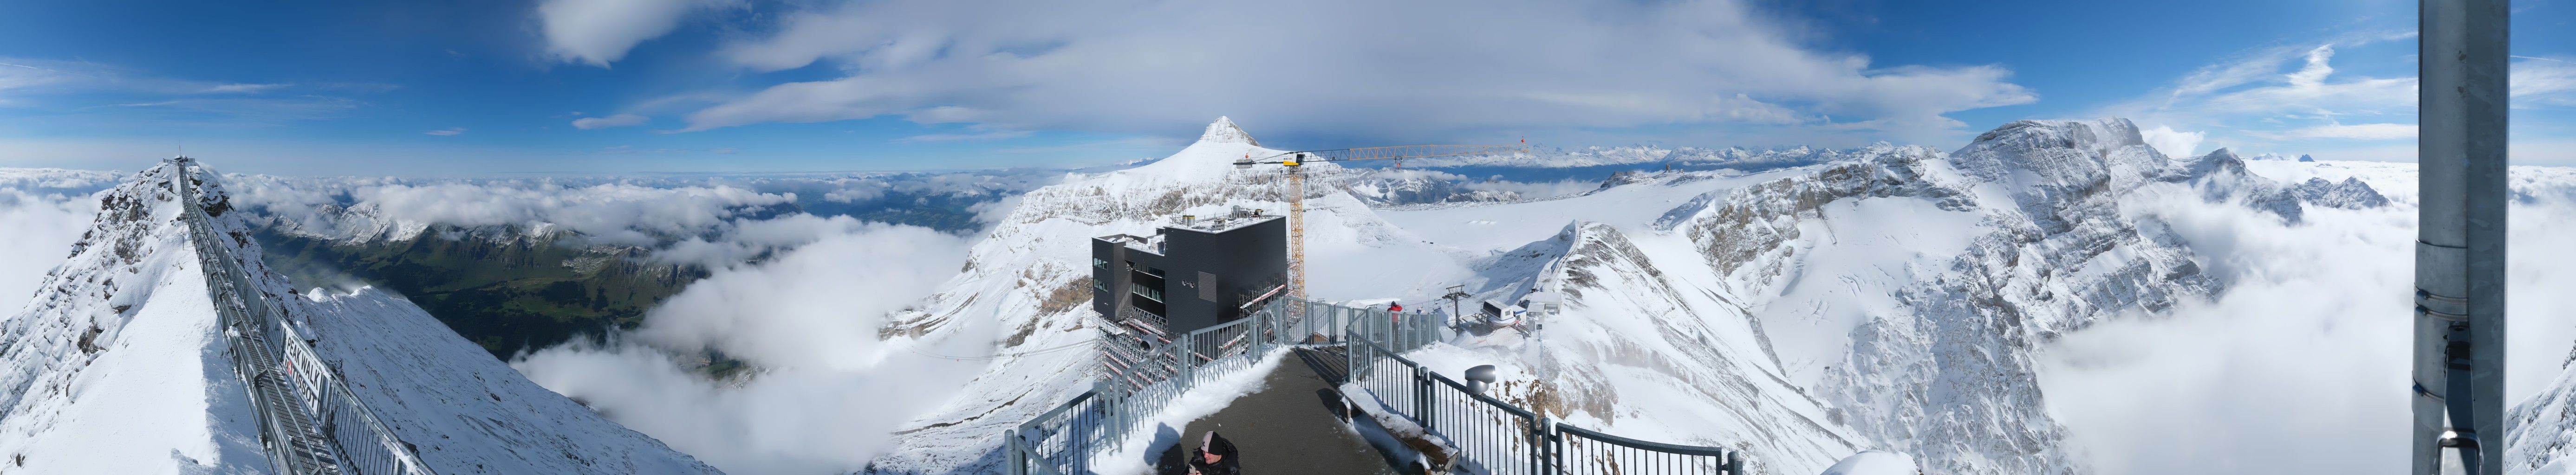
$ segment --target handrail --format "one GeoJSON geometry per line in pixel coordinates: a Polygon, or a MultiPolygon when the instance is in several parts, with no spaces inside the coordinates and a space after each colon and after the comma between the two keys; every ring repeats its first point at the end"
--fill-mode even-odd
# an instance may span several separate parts
{"type": "Polygon", "coordinates": [[[323,360],[292,326],[286,323],[266,299],[270,296],[253,285],[237,257],[217,239],[208,213],[199,205],[190,174],[192,159],[172,159],[174,187],[183,207],[182,219],[189,228],[189,238],[198,251],[202,270],[209,277],[208,287],[235,353],[236,370],[242,373],[266,433],[273,466],[283,474],[435,475],[408,442],[402,441],[349,387],[334,366],[323,360]],[[300,404],[281,411],[277,395],[266,391],[285,385],[300,404]],[[283,375],[283,381],[266,380],[283,375]]]}
{"type": "Polygon", "coordinates": [[[1038,420],[1050,419],[1064,414],[1070,411],[1086,400],[1092,399],[1098,395],[1098,391],[1092,391],[1084,393],[1054,409],[1037,417],[1038,420]]]}
{"type": "Polygon", "coordinates": [[[1423,372],[1429,379],[1452,388],[1466,393],[1466,395],[1474,400],[1488,404],[1517,416],[1534,419],[1538,417],[1536,413],[1486,395],[1481,393],[1471,392],[1464,385],[1439,374],[1423,372]]]}
{"type": "Polygon", "coordinates": [[[1613,435],[1560,422],[1554,425],[1554,429],[1560,432],[1575,434],[1590,439],[1627,447],[1687,455],[1716,456],[1727,456],[1731,451],[1721,447],[1713,447],[1693,446],[1647,441],[1613,435]]]}

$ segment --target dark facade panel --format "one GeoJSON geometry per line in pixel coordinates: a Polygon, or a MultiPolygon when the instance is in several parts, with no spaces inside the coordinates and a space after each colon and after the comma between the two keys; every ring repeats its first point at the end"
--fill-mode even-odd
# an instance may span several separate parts
{"type": "Polygon", "coordinates": [[[1110,292],[1095,292],[1094,309],[1104,315],[1117,316],[1121,305],[1162,315],[1170,332],[1179,334],[1220,324],[1243,317],[1242,304],[1285,283],[1287,235],[1285,219],[1268,216],[1246,224],[1214,230],[1191,227],[1162,227],[1158,254],[1127,246],[1126,241],[1144,239],[1121,235],[1093,239],[1094,280],[1105,283],[1110,292]]]}

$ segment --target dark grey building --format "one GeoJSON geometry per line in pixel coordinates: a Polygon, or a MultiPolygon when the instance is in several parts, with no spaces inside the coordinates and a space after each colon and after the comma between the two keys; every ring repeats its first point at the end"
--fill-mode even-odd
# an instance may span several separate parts
{"type": "Polygon", "coordinates": [[[1093,309],[1115,324],[1147,327],[1151,331],[1175,336],[1244,317],[1247,303],[1284,294],[1287,238],[1285,218],[1237,208],[1230,216],[1207,219],[1184,217],[1178,225],[1162,227],[1152,236],[1113,235],[1094,238],[1092,245],[1094,289],[1093,309]]]}

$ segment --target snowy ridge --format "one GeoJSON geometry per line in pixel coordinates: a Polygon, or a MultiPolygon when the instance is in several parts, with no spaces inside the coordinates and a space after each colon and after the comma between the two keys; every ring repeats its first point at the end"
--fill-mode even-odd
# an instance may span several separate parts
{"type": "MultiPolygon", "coordinates": [[[[1868,444],[1865,438],[1835,422],[1822,402],[1807,395],[1784,379],[1748,312],[1721,294],[1699,290],[1656,265],[1656,258],[1615,226],[1594,222],[1575,222],[1553,237],[1489,259],[1481,269],[1490,274],[1527,275],[1523,280],[1489,283],[1486,294],[1510,303],[1531,289],[1559,292],[1565,297],[1565,314],[1547,319],[1547,328],[1535,338],[1506,330],[1453,342],[1466,348],[1535,353],[1532,379],[1503,387],[1494,394],[1548,416],[1626,436],[1676,443],[1737,448],[1754,454],[1753,470],[1770,473],[1809,473],[1868,444]]],[[[1458,357],[1431,357],[1443,371],[1457,371],[1447,365],[1458,357]]],[[[1677,262],[1687,270],[1702,269],[1693,262],[1677,262]]]]}
{"type": "Polygon", "coordinates": [[[2513,406],[2506,416],[2507,431],[2505,460],[2507,472],[2537,475],[2557,475],[2576,474],[2576,370],[2563,374],[2546,389],[2532,398],[2513,406]]]}
{"type": "Polygon", "coordinates": [[[712,473],[711,469],[537,386],[403,301],[377,294],[378,306],[328,305],[304,299],[260,259],[258,246],[247,238],[250,226],[216,177],[164,164],[100,194],[102,209],[94,227],[27,310],[6,321],[0,356],[11,363],[1,377],[9,404],[0,415],[0,450],[21,457],[40,473],[268,473],[244,389],[215,330],[217,318],[196,253],[186,238],[171,180],[190,179],[228,254],[237,258],[255,286],[299,332],[317,339],[318,357],[336,364],[371,408],[440,473],[712,473]],[[488,403],[458,396],[460,392],[480,395],[488,403]]]}
{"type": "Polygon", "coordinates": [[[1661,223],[1687,234],[1777,330],[1796,320],[1836,323],[1805,336],[1770,334],[1800,382],[1822,392],[1848,424],[1893,448],[1914,455],[1926,470],[1950,473],[2073,473],[2082,470],[2062,445],[2063,431],[2047,416],[2031,363],[2032,348],[2056,335],[2125,313],[2162,311],[2182,300],[2215,296],[2225,285],[2204,273],[2185,244],[2157,221],[2121,209],[2122,199],[2134,193],[2164,193],[2179,185],[2207,200],[2268,211],[2296,224],[2304,201],[2340,207],[2385,205],[2385,199],[2356,180],[2344,188],[2316,183],[2302,193],[2246,171],[2241,160],[2225,149],[2188,161],[2171,161],[2146,145],[2127,120],[2025,121],[2004,125],[1952,154],[1891,148],[1870,159],[1827,166],[1813,175],[1758,185],[1670,213],[1661,223]],[[1911,252],[1896,266],[1836,260],[1864,249],[1843,249],[1856,236],[1867,246],[1879,239],[1911,252]],[[1885,199],[1920,200],[1925,209],[1909,213],[1874,212],[1870,206],[1885,199]],[[1814,278],[1837,277],[1850,291],[1817,291],[1814,278]],[[1922,238],[1945,234],[1967,239],[1958,243],[1922,238]],[[1870,222],[1917,221],[1892,228],[1870,222]]]}
{"type": "Polygon", "coordinates": [[[2126,120],[2022,122],[2002,126],[1957,152],[1945,155],[1919,148],[1887,149],[1872,160],[1827,167],[1813,175],[1759,185],[1674,225],[1704,247],[1702,254],[1763,312],[1772,329],[1801,320],[1834,324],[1804,335],[1771,334],[1801,382],[1823,392],[1847,424],[1896,450],[1915,455],[1925,469],[1950,473],[2072,473],[2078,469],[2061,444],[2062,432],[2044,411],[2029,355],[2037,340],[2125,309],[2158,310],[2181,298],[2208,295],[2218,287],[2199,272],[2177,240],[2156,240],[2156,225],[2141,226],[2119,215],[2115,198],[2170,169],[2167,159],[2146,146],[2126,120]],[[1897,249],[1921,249],[1908,255],[1841,261],[1868,250],[1841,246],[1854,233],[1866,247],[1882,236],[1897,249]],[[1935,219],[1912,226],[1872,227],[1866,224],[1904,214],[1935,219]],[[1807,279],[1841,278],[1850,292],[1823,291],[1807,279]],[[1898,238],[1895,231],[1968,238],[1965,242],[1898,238]],[[1925,209],[1910,213],[1870,209],[1910,200],[1925,209]],[[1895,274],[1881,262],[1898,258],[1895,274]]]}
{"type": "Polygon", "coordinates": [[[233,374],[223,341],[216,336],[216,318],[194,250],[188,245],[173,184],[181,171],[167,166],[149,169],[98,195],[102,210],[64,264],[48,274],[45,284],[24,309],[0,323],[0,430],[0,453],[9,459],[8,469],[50,473],[266,473],[270,472],[241,380],[233,374]]]}

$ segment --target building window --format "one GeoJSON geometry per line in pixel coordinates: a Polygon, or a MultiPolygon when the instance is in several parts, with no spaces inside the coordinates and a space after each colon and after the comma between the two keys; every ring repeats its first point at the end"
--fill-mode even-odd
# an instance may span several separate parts
{"type": "Polygon", "coordinates": [[[1108,293],[1109,289],[1104,281],[1094,280],[1094,287],[1096,292],[1103,293],[1108,293]]]}
{"type": "Polygon", "coordinates": [[[1162,302],[1148,299],[1144,296],[1131,293],[1130,297],[1132,308],[1150,315],[1158,320],[1165,317],[1166,306],[1162,302]]]}
{"type": "Polygon", "coordinates": [[[1131,285],[1132,291],[1138,295],[1152,300],[1159,303],[1164,302],[1162,290],[1152,287],[1131,285]]]}
{"type": "Polygon", "coordinates": [[[1158,290],[1166,287],[1166,280],[1158,275],[1146,273],[1141,270],[1132,271],[1128,277],[1132,286],[1156,289],[1158,290]]]}
{"type": "Polygon", "coordinates": [[[1091,261],[1093,266],[1097,269],[1106,270],[1106,261],[1097,257],[1093,257],[1091,261]]]}

